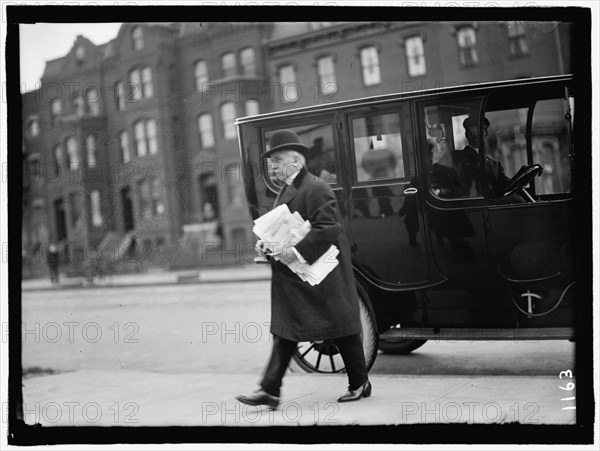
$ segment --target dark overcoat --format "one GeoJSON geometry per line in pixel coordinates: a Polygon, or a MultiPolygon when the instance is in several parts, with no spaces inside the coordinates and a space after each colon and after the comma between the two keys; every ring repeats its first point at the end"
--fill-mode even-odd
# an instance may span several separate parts
{"type": "Polygon", "coordinates": [[[285,185],[275,201],[275,205],[287,204],[292,213],[296,211],[311,223],[311,231],[294,247],[309,264],[313,263],[334,244],[341,251],[336,257],[340,263],[320,284],[313,286],[302,280],[283,263],[271,259],[272,271],[271,304],[271,334],[293,341],[313,341],[337,338],[355,334],[361,331],[360,316],[356,288],[354,281],[348,242],[343,230],[341,219],[333,192],[327,183],[302,169],[291,185],[285,185]]]}

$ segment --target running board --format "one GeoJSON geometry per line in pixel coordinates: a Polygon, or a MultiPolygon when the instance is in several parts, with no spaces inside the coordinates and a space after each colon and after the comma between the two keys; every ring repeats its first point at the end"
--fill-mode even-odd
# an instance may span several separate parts
{"type": "Polygon", "coordinates": [[[470,341],[481,340],[552,340],[567,339],[571,340],[575,338],[575,333],[574,328],[564,327],[558,327],[554,328],[535,328],[501,329],[431,328],[397,328],[391,329],[380,335],[380,339],[391,342],[405,340],[425,339],[430,340],[466,340],[470,341]]]}

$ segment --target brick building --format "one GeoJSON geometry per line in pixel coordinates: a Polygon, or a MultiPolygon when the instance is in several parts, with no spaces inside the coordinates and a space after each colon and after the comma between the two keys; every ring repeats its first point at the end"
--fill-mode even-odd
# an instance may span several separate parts
{"type": "Polygon", "coordinates": [[[392,22],[358,23],[305,22],[292,23],[125,23],[113,41],[99,46],[79,35],[68,55],[47,62],[40,89],[23,95],[23,153],[24,163],[23,248],[26,255],[42,252],[49,242],[61,242],[64,259],[80,261],[85,252],[116,250],[119,257],[132,252],[143,257],[171,255],[161,263],[198,264],[209,263],[202,255],[206,242],[225,250],[212,263],[239,261],[244,246],[254,241],[245,203],[235,123],[235,117],[367,96],[475,82],[570,73],[570,31],[569,24],[505,22],[436,23],[432,22],[392,22]]]}

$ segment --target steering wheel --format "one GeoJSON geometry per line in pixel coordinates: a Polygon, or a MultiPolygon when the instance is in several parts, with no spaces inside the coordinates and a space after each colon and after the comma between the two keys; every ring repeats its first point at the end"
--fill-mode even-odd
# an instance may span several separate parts
{"type": "Polygon", "coordinates": [[[506,197],[513,194],[518,193],[523,195],[532,202],[536,202],[535,201],[524,188],[537,176],[541,175],[543,171],[543,167],[538,164],[524,166],[516,173],[510,181],[507,187],[503,197],[506,197]]]}

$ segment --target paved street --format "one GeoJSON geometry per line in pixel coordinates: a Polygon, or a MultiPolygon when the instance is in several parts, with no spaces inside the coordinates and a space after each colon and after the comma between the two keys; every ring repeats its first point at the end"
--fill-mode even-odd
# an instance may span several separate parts
{"type": "MultiPolygon", "coordinates": [[[[220,409],[239,409],[233,395],[254,389],[270,352],[269,317],[269,281],[252,282],[39,291],[22,291],[24,395],[32,419],[47,425],[68,424],[66,413],[56,422],[42,406],[95,402],[102,411],[97,424],[114,424],[116,412],[124,419],[129,414],[143,425],[168,424],[287,424],[292,411],[277,420],[264,418],[255,421],[252,412],[240,411],[236,420],[222,415],[220,409]]],[[[297,403],[304,414],[299,424],[323,423],[325,417],[335,410],[337,420],[344,424],[379,424],[383,419],[398,423],[445,422],[452,418],[469,422],[491,422],[530,421],[566,424],[574,422],[575,410],[562,410],[558,373],[573,368],[575,344],[565,341],[515,342],[438,342],[430,341],[409,356],[379,355],[370,375],[376,388],[372,399],[361,402],[363,408],[370,404],[378,414],[373,417],[352,407],[339,406],[334,401],[345,388],[345,376],[293,374],[285,380],[284,403],[297,403]],[[320,417],[316,413],[313,401],[319,403],[320,417]]],[[[79,414],[79,424],[88,424],[90,419],[79,414]]]]}

